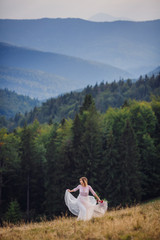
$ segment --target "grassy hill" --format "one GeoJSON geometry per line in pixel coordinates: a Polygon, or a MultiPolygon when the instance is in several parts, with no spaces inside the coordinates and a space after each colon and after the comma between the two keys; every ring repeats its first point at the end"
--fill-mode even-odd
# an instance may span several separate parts
{"type": "Polygon", "coordinates": [[[158,199],[147,203],[129,208],[120,209],[112,210],[108,211],[102,218],[95,218],[90,220],[86,222],[82,221],[77,221],[75,217],[60,217],[51,222],[43,221],[40,223],[20,224],[19,226],[15,226],[11,224],[5,227],[0,229],[0,239],[7,240],[15,240],[19,239],[24,240],[61,240],[65,239],[74,240],[119,240],[156,240],[160,239],[159,216],[160,218],[160,199],[158,199]]]}

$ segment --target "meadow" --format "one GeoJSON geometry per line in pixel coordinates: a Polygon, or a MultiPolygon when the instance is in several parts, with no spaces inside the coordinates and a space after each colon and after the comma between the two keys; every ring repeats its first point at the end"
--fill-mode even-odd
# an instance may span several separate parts
{"type": "Polygon", "coordinates": [[[113,209],[106,212],[104,216],[100,218],[94,218],[89,221],[77,221],[75,217],[71,217],[67,216],[59,217],[52,221],[43,221],[39,223],[34,223],[24,224],[22,223],[18,225],[6,224],[6,226],[0,229],[0,240],[54,240],[52,239],[61,240],[65,239],[76,240],[134,240],[156,240],[160,239],[160,199],[156,199],[147,203],[130,207],[113,209]]]}

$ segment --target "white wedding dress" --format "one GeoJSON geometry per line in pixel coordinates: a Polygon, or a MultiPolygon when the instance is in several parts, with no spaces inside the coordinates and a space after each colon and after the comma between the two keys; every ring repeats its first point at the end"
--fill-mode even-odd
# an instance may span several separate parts
{"type": "Polygon", "coordinates": [[[98,217],[103,216],[106,211],[108,207],[107,201],[103,201],[102,203],[96,204],[97,202],[93,196],[89,196],[89,190],[94,196],[95,194],[95,193],[90,185],[88,185],[85,187],[81,186],[83,185],[78,185],[77,187],[73,189],[75,191],[79,190],[79,194],[77,198],[76,198],[67,190],[66,189],[65,196],[65,202],[68,208],[74,215],[78,216],[78,220],[89,220],[93,217],[98,217]]]}

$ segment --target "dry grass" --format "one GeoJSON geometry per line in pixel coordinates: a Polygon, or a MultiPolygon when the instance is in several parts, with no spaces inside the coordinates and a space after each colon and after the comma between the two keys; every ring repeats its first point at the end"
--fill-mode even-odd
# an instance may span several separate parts
{"type": "Polygon", "coordinates": [[[11,225],[0,229],[0,240],[54,240],[52,239],[61,240],[82,240],[124,240],[156,240],[160,239],[160,200],[159,200],[130,208],[120,209],[121,210],[108,211],[104,217],[100,218],[95,218],[85,222],[81,221],[77,221],[75,217],[67,217],[57,218],[56,220],[48,222],[42,221],[44,222],[39,223],[23,224],[19,226],[15,226],[11,225]]]}

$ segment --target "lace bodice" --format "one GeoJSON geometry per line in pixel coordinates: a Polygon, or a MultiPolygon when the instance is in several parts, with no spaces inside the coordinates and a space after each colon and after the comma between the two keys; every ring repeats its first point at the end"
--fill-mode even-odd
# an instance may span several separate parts
{"type": "Polygon", "coordinates": [[[88,196],[89,194],[89,190],[95,197],[96,194],[90,185],[88,185],[85,187],[81,186],[83,185],[78,185],[77,187],[73,189],[74,191],[74,192],[78,190],[79,190],[80,196],[88,196]]]}

